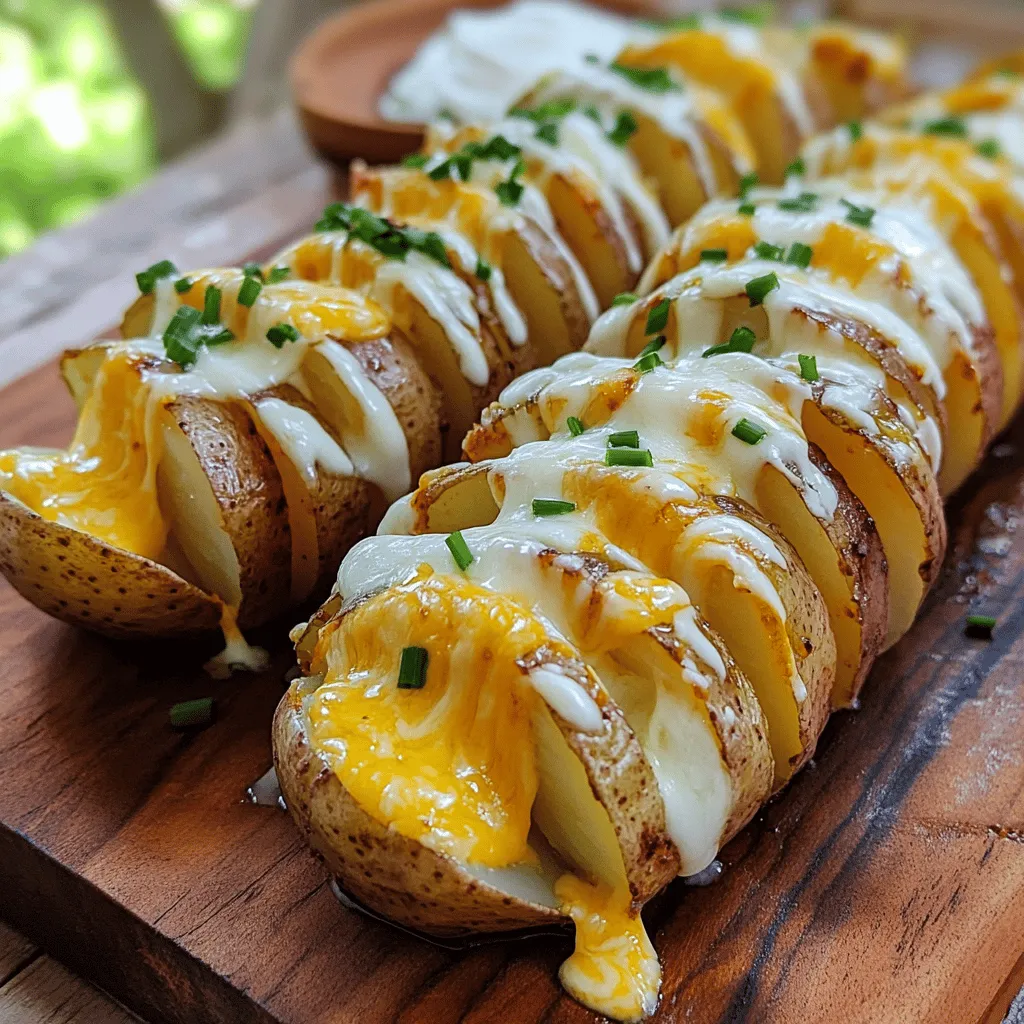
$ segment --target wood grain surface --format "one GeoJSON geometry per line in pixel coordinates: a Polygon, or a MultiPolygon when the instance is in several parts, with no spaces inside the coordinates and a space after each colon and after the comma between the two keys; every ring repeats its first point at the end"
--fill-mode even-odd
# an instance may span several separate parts
{"type": "MultiPolygon", "coordinates": [[[[103,641],[49,620],[1,584],[0,606],[0,917],[152,1022],[273,1022],[301,1024],[523,1021],[568,1024],[595,1018],[561,993],[555,975],[569,940],[547,938],[453,952],[428,944],[341,907],[284,813],[244,802],[244,791],[270,764],[268,726],[291,660],[280,623],[257,638],[276,651],[272,672],[215,683],[196,667],[214,647],[103,641]],[[217,698],[217,721],[201,733],[174,732],[166,716],[173,702],[205,694],[217,698]]],[[[666,972],[659,1021],[779,1024],[790,1022],[989,1024],[1006,1012],[1024,975],[1024,534],[1024,423],[1018,423],[949,510],[953,541],[945,572],[912,633],[874,669],[859,712],[835,715],[811,767],[723,853],[723,879],[702,890],[676,884],[645,913],[666,972]],[[999,616],[993,640],[964,637],[967,608],[999,616]]],[[[328,177],[305,156],[287,120],[252,133],[226,163],[222,151],[204,155],[218,184],[209,203],[144,192],[125,203],[142,222],[94,222],[96,266],[61,263],[59,244],[0,267],[0,288],[33,285],[0,342],[0,364],[41,365],[0,392],[0,445],[65,443],[74,415],[51,360],[59,346],[107,328],[126,296],[124,274],[168,254],[184,265],[242,259],[306,228],[327,195],[328,177]],[[272,152],[281,172],[261,195],[249,190],[266,177],[254,165],[272,152]],[[148,205],[158,226],[143,232],[148,205]]],[[[197,181],[185,172],[177,187],[195,191],[197,181]]]]}

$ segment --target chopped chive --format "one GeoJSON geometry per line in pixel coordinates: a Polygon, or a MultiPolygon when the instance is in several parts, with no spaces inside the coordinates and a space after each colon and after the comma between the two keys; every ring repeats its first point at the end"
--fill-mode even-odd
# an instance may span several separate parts
{"type": "Polygon", "coordinates": [[[612,300],[611,306],[620,306],[631,305],[639,300],[639,296],[631,292],[624,292],[616,295],[612,300]]]}
{"type": "Polygon", "coordinates": [[[768,260],[782,260],[784,255],[784,248],[764,241],[759,241],[754,246],[754,252],[760,258],[768,260]]]}
{"type": "Polygon", "coordinates": [[[429,155],[422,153],[413,153],[404,157],[401,162],[403,167],[415,169],[422,169],[427,163],[429,159],[429,155]]]}
{"type": "Polygon", "coordinates": [[[170,725],[174,728],[179,729],[192,728],[207,725],[212,721],[214,706],[214,700],[210,696],[193,700],[176,703],[171,708],[169,714],[170,725]]]}
{"type": "Polygon", "coordinates": [[[658,353],[656,351],[648,353],[637,360],[633,365],[633,369],[642,374],[645,374],[652,371],[659,366],[664,365],[658,353]]]}
{"type": "Polygon", "coordinates": [[[629,110],[623,110],[618,112],[614,126],[606,134],[609,141],[618,146],[625,146],[638,129],[637,121],[629,110]]]}
{"type": "Polygon", "coordinates": [[[186,305],[176,309],[163,334],[162,339],[167,357],[186,369],[190,368],[196,362],[200,348],[218,345],[232,340],[234,336],[228,329],[217,323],[209,324],[204,322],[202,313],[193,307],[186,305]]]}
{"type": "Polygon", "coordinates": [[[246,276],[239,290],[237,300],[240,305],[247,307],[251,307],[260,293],[263,286],[261,282],[258,278],[251,276],[246,276]]]}
{"type": "Polygon", "coordinates": [[[798,359],[801,378],[809,382],[814,382],[820,380],[820,375],[817,366],[815,355],[798,354],[798,359]]]}
{"type": "Polygon", "coordinates": [[[738,187],[738,196],[742,199],[746,199],[749,191],[757,185],[759,181],[759,175],[755,172],[749,172],[741,177],[738,187]]]}
{"type": "Polygon", "coordinates": [[[573,502],[559,499],[538,499],[536,498],[532,500],[532,511],[535,516],[546,517],[566,514],[575,511],[577,505],[573,502]]]}
{"type": "Polygon", "coordinates": [[[996,624],[996,618],[993,616],[977,614],[969,614],[966,619],[966,626],[968,631],[982,634],[990,636],[992,631],[996,624]]]}
{"type": "Polygon", "coordinates": [[[949,116],[926,121],[922,127],[923,133],[950,137],[966,138],[968,134],[967,124],[962,117],[949,116]]]}
{"type": "Polygon", "coordinates": [[[997,159],[1001,154],[1001,147],[998,141],[994,138],[989,138],[978,143],[976,147],[978,154],[988,159],[997,159]]]}
{"type": "Polygon", "coordinates": [[[398,689],[421,689],[425,684],[428,659],[428,652],[424,648],[416,646],[404,647],[401,653],[397,685],[398,689]]]}
{"type": "Polygon", "coordinates": [[[285,265],[275,265],[266,275],[266,283],[271,284],[275,284],[289,277],[291,272],[289,267],[285,265]]]}
{"type": "Polygon", "coordinates": [[[446,537],[445,542],[460,570],[465,571],[474,560],[474,557],[470,551],[461,531],[455,531],[446,537]]]}
{"type": "Polygon", "coordinates": [[[774,271],[747,282],[745,289],[751,307],[762,304],[766,296],[773,290],[779,288],[779,280],[774,271]]]}
{"type": "Polygon", "coordinates": [[[603,128],[603,123],[601,113],[595,105],[591,104],[587,104],[582,109],[582,113],[591,120],[603,128]]]}
{"type": "Polygon", "coordinates": [[[720,249],[705,249],[700,252],[700,262],[724,262],[728,260],[728,251],[724,248],[720,249]]]}
{"type": "Polygon", "coordinates": [[[792,212],[812,212],[818,199],[817,193],[803,192],[797,196],[780,199],[777,204],[779,209],[792,212]]]}
{"type": "Polygon", "coordinates": [[[294,342],[298,340],[300,336],[299,332],[293,325],[286,323],[279,323],[269,328],[266,333],[266,339],[276,348],[281,349],[286,342],[294,342]]]}
{"type": "Polygon", "coordinates": [[[174,288],[177,294],[183,294],[190,290],[193,284],[192,278],[187,277],[182,277],[175,281],[174,288]]]}
{"type": "Polygon", "coordinates": [[[559,131],[558,124],[552,121],[539,124],[535,131],[535,137],[540,140],[545,142],[552,146],[557,146],[559,143],[559,131]]]}
{"type": "Polygon", "coordinates": [[[803,176],[806,172],[806,168],[804,160],[799,157],[794,160],[785,168],[784,177],[787,178],[792,175],[803,176]]]}
{"type": "Polygon", "coordinates": [[[863,127],[862,122],[855,120],[846,123],[846,128],[849,134],[851,141],[855,142],[860,140],[863,136],[863,127]]]}
{"type": "Polygon", "coordinates": [[[663,334],[658,336],[650,340],[638,354],[638,359],[660,351],[664,346],[666,342],[666,338],[663,334]]]}
{"type": "Polygon", "coordinates": [[[142,294],[150,294],[154,289],[157,280],[177,274],[177,269],[173,262],[165,259],[153,264],[145,270],[135,275],[138,288],[142,294]]]}
{"type": "Polygon", "coordinates": [[[492,268],[490,264],[481,257],[478,256],[475,271],[475,276],[479,279],[485,282],[490,280],[492,273],[492,268]]]}
{"type": "Polygon", "coordinates": [[[664,329],[667,323],[670,306],[670,299],[666,297],[662,299],[648,311],[645,328],[645,334],[649,335],[658,333],[664,329]]]}
{"type": "Polygon", "coordinates": [[[734,353],[750,353],[756,341],[756,337],[752,329],[745,326],[740,326],[733,331],[728,342],[707,348],[702,354],[702,358],[707,358],[716,355],[734,353]]]}
{"type": "Polygon", "coordinates": [[[263,273],[260,264],[254,261],[246,263],[243,267],[243,274],[247,277],[253,277],[258,278],[262,283],[263,277],[263,273]]]}
{"type": "Polygon", "coordinates": [[[682,91],[682,87],[672,78],[667,68],[663,67],[646,68],[623,65],[617,61],[612,61],[608,66],[611,71],[623,77],[637,88],[656,94],[682,91]]]}
{"type": "Polygon", "coordinates": [[[759,425],[751,422],[745,418],[741,418],[735,425],[731,431],[732,435],[749,445],[756,445],[766,436],[767,430],[759,425]]]}
{"type": "Polygon", "coordinates": [[[221,297],[221,289],[215,286],[211,285],[206,288],[204,295],[204,308],[202,314],[202,323],[206,325],[211,325],[217,323],[220,319],[221,297]]]}
{"type": "Polygon", "coordinates": [[[609,466],[634,467],[653,467],[653,458],[649,449],[617,448],[608,448],[605,453],[605,464],[609,466]]]}
{"type": "Polygon", "coordinates": [[[523,193],[524,188],[519,182],[515,180],[515,171],[513,171],[513,176],[495,186],[494,190],[500,202],[506,206],[513,206],[517,205],[523,193]]]}
{"type": "Polygon", "coordinates": [[[580,419],[574,416],[569,416],[566,421],[568,430],[572,436],[580,436],[586,429],[584,425],[580,419]]]}
{"type": "Polygon", "coordinates": [[[813,253],[813,248],[801,242],[793,242],[785,259],[786,263],[805,269],[809,266],[813,253]]]}
{"type": "Polygon", "coordinates": [[[614,432],[608,436],[608,446],[622,448],[639,448],[639,432],[635,430],[629,430],[614,432]]]}
{"type": "Polygon", "coordinates": [[[847,209],[846,221],[861,227],[868,228],[871,226],[874,215],[876,211],[870,207],[861,207],[854,204],[842,197],[840,201],[847,209]]]}
{"type": "Polygon", "coordinates": [[[746,216],[753,216],[756,211],[756,207],[755,204],[748,202],[743,202],[738,206],[737,211],[740,214],[746,216]]]}

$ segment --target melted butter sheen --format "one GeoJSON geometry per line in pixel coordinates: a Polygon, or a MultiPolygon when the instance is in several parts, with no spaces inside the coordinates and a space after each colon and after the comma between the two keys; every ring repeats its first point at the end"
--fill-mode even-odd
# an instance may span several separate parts
{"type": "Polygon", "coordinates": [[[593,885],[572,875],[564,875],[556,882],[555,891],[564,912],[571,916],[576,926],[575,952],[560,966],[559,977],[564,987],[581,1003],[599,1013],[620,1021],[637,1021],[653,1013],[657,1006],[661,980],[660,964],[638,913],[632,912],[628,891],[593,885]]]}

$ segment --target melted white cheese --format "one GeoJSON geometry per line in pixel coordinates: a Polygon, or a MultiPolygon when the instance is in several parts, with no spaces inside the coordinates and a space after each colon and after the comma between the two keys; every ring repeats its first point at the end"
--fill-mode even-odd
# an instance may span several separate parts
{"type": "Polygon", "coordinates": [[[312,491],[317,487],[318,467],[337,475],[353,475],[354,468],[351,459],[325,429],[313,414],[276,397],[260,399],[254,403],[261,422],[272,434],[312,491]]]}

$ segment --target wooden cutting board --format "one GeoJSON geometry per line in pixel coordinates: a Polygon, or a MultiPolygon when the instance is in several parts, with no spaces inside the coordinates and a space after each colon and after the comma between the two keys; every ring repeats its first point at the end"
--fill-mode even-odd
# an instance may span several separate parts
{"type": "MultiPolygon", "coordinates": [[[[273,672],[214,684],[197,667],[214,646],[107,642],[49,620],[0,582],[0,917],[155,1024],[347,1024],[481,1022],[568,1024],[596,1019],[561,993],[555,975],[570,943],[557,937],[453,951],[428,944],[341,906],[285,814],[245,802],[245,789],[270,766],[269,721],[291,662],[282,625],[257,638],[276,651],[273,672]],[[203,695],[217,697],[218,720],[199,734],[173,732],[166,716],[173,702],[203,695]]],[[[863,710],[834,716],[811,767],[723,853],[724,875],[707,889],[674,885],[645,915],[664,965],[664,993],[658,1020],[689,1023],[998,1024],[1024,976],[1024,528],[1024,418],[949,508],[952,540],[946,571],[911,634],[878,664],[863,694],[863,710]],[[962,624],[968,607],[1000,617],[991,642],[965,638],[962,624]]],[[[262,124],[245,137],[168,172],[141,194],[0,267],[9,334],[0,337],[0,373],[51,357],[57,341],[78,342],[130,298],[116,293],[134,270],[166,255],[195,266],[262,255],[307,227],[329,194],[325,175],[308,161],[288,124],[262,124]]],[[[0,392],[0,444],[65,444],[75,417],[51,360],[0,392]]]]}

